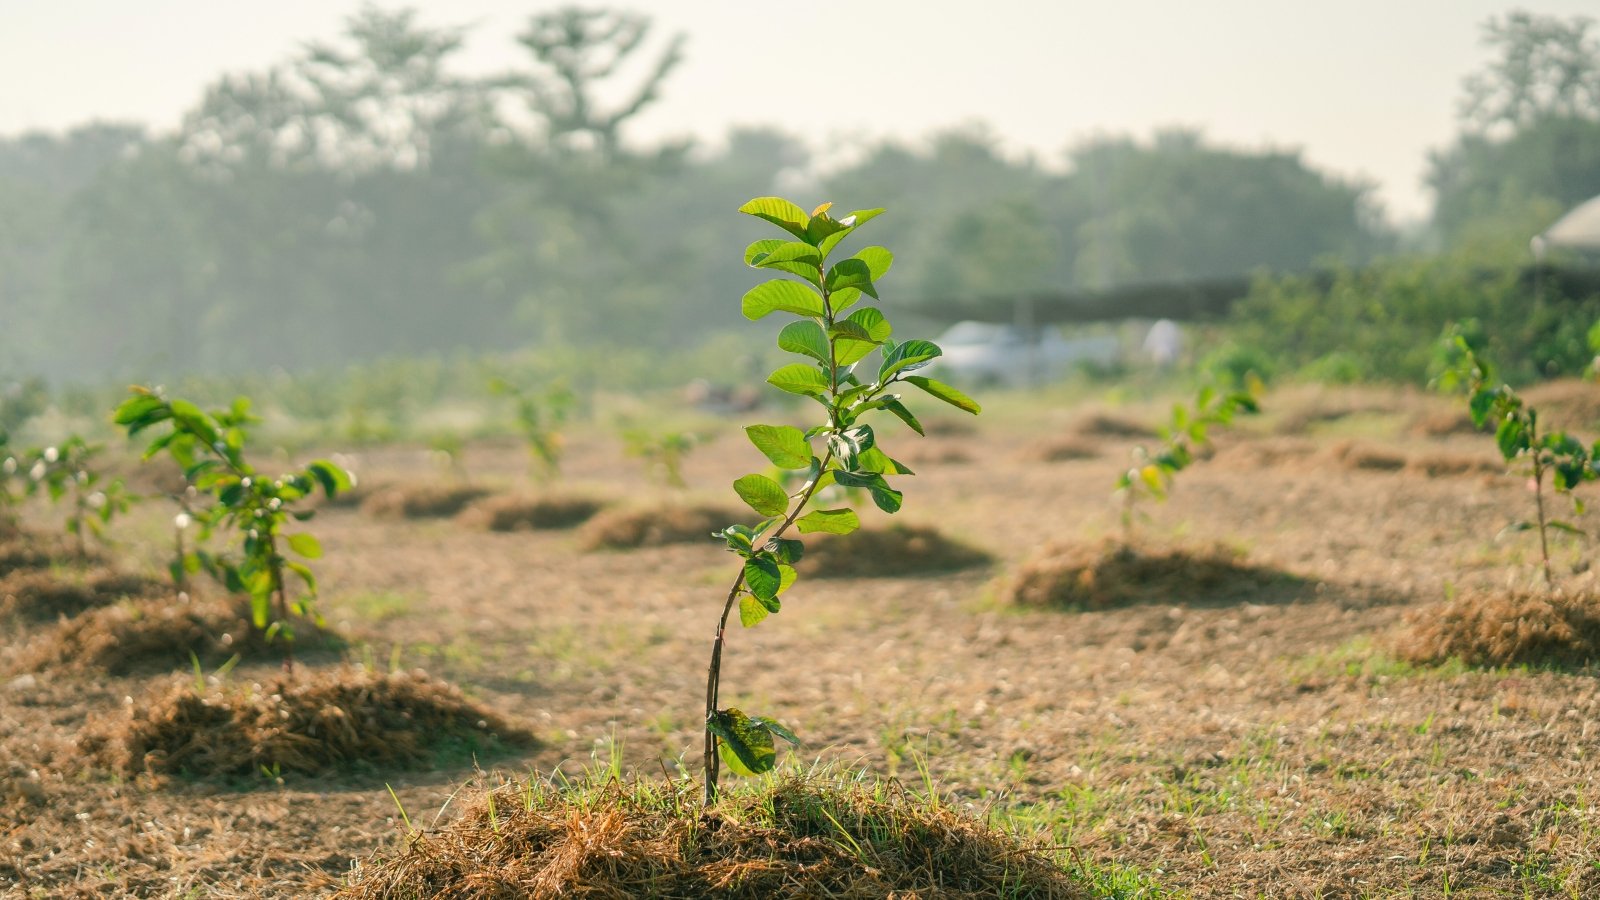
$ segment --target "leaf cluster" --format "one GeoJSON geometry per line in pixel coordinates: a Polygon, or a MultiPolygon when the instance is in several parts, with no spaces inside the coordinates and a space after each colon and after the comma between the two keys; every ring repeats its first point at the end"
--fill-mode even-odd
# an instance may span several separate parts
{"type": "Polygon", "coordinates": [[[1257,398],[1260,388],[1258,381],[1242,391],[1224,392],[1210,386],[1200,388],[1192,405],[1174,403],[1168,421],[1158,428],[1162,443],[1153,448],[1141,444],[1132,449],[1132,466],[1121,472],[1116,481],[1116,491],[1124,498],[1123,523],[1125,531],[1131,532],[1137,500],[1142,497],[1164,502],[1170,494],[1176,475],[1193,463],[1198,452],[1209,447],[1213,430],[1230,425],[1238,414],[1258,414],[1260,407],[1257,398]]]}
{"type": "MultiPolygon", "coordinates": [[[[813,400],[821,407],[823,422],[805,430],[791,425],[757,424],[744,429],[749,440],[781,473],[800,473],[800,485],[791,489],[767,474],[749,473],[733,482],[734,493],[762,519],[754,525],[732,524],[715,535],[744,560],[729,600],[737,598],[741,624],[750,628],[781,609],[781,595],[795,583],[805,545],[785,536],[791,526],[803,533],[849,534],[861,525],[857,511],[848,507],[810,509],[818,492],[832,485],[861,490],[883,513],[898,513],[904,496],[888,479],[914,473],[885,452],[869,415],[884,413],[920,434],[923,426],[903,402],[899,386],[905,383],[971,414],[979,413],[980,405],[955,388],[916,373],[943,353],[936,344],[922,339],[895,341],[890,320],[876,307],[861,303],[879,298],[878,284],[894,263],[891,251],[871,245],[835,262],[828,261],[840,243],[884,210],[866,208],[835,219],[826,203],[808,213],[790,201],[766,196],[747,202],[739,211],[774,224],[788,236],[755,241],[745,250],[746,265],[781,274],[747,291],[741,302],[742,315],[754,321],[779,312],[794,317],[778,332],[778,348],[801,359],[774,370],[765,380],[780,390],[813,400]],[[876,367],[866,361],[876,353],[876,367]]],[[[794,736],[769,720],[708,708],[707,728],[719,739],[719,752],[736,773],[764,773],[773,766],[773,734],[795,743],[794,736]]]]}
{"type": "Polygon", "coordinates": [[[321,625],[312,605],[318,587],[314,574],[305,561],[321,557],[322,546],[310,532],[285,533],[290,524],[311,519],[315,510],[298,508],[319,490],[330,498],[353,486],[351,474],[328,460],[318,460],[275,478],[264,476],[245,458],[248,426],[254,422],[248,399],[239,397],[228,408],[207,412],[187,400],[167,398],[158,391],[137,386],[115,412],[115,421],[133,437],[156,426],[170,426],[148,443],[142,457],[147,460],[164,452],[181,467],[188,483],[212,502],[194,513],[202,541],[219,531],[238,540],[237,552],[221,555],[192,550],[182,563],[188,571],[206,570],[233,592],[250,596],[254,625],[271,636],[281,632],[293,640],[291,615],[310,616],[321,625]],[[294,573],[305,589],[290,601],[284,572],[294,573]],[[272,599],[280,601],[274,618],[272,599]],[[288,558],[286,548],[300,559],[288,558]]]}
{"type": "Polygon", "coordinates": [[[553,478],[559,475],[563,441],[560,428],[568,420],[576,405],[576,395],[564,382],[556,382],[540,390],[522,387],[498,375],[489,381],[490,392],[513,400],[517,425],[528,445],[536,467],[544,478],[553,478]]]}
{"type": "Polygon", "coordinates": [[[66,531],[78,539],[81,551],[87,534],[103,540],[107,528],[116,516],[126,512],[138,498],[128,490],[120,478],[107,481],[96,463],[104,448],[75,435],[58,444],[26,453],[22,466],[27,472],[26,492],[28,496],[43,494],[55,505],[71,494],[73,499],[66,521],[66,531]]]}

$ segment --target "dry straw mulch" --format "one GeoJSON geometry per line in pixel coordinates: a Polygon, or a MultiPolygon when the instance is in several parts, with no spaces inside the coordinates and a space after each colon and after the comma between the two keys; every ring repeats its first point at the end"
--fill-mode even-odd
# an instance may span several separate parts
{"type": "MultiPolygon", "coordinates": [[[[17,528],[0,535],[0,579],[14,572],[32,569],[47,568],[60,563],[76,561],[75,551],[64,537],[56,535],[43,535],[17,528]]],[[[98,555],[91,553],[91,563],[98,555]]]]}
{"type": "Polygon", "coordinates": [[[1079,435],[1093,437],[1146,440],[1158,437],[1157,431],[1149,425],[1128,417],[1103,411],[1090,413],[1074,421],[1070,430],[1079,435]]]}
{"type": "Polygon", "coordinates": [[[587,521],[603,508],[604,502],[593,498],[577,496],[548,496],[502,495],[485,499],[472,505],[461,514],[460,521],[465,525],[500,532],[573,528],[587,521]]]}
{"type": "Polygon", "coordinates": [[[104,570],[86,573],[79,578],[45,571],[20,570],[0,579],[0,618],[17,618],[35,622],[75,616],[89,610],[109,605],[128,598],[155,595],[171,589],[164,584],[143,576],[104,570]]]}
{"type": "Polygon", "coordinates": [[[361,864],[337,898],[353,900],[597,897],[703,898],[827,897],[842,900],[893,897],[1086,899],[1090,894],[1039,845],[993,829],[947,806],[906,795],[899,787],[788,776],[762,786],[733,790],[707,812],[698,804],[698,785],[691,782],[651,785],[611,783],[563,791],[544,783],[506,784],[472,801],[460,819],[442,830],[411,834],[400,849],[361,864]]]}
{"type": "Polygon", "coordinates": [[[209,687],[201,694],[192,679],[178,678],[157,686],[144,701],[128,706],[127,714],[79,738],[79,749],[93,762],[129,776],[147,772],[160,776],[226,777],[255,776],[263,772],[307,774],[357,770],[384,772],[427,767],[443,754],[493,751],[496,747],[532,744],[532,736],[465,699],[458,690],[419,671],[378,674],[355,668],[316,670],[301,668],[264,685],[209,687]]]}
{"type": "Polygon", "coordinates": [[[1101,446],[1080,436],[1066,435],[1042,440],[1024,447],[1020,455],[1024,460],[1043,462],[1065,462],[1096,459],[1101,455],[1101,446]]]}
{"type": "MultiPolygon", "coordinates": [[[[158,598],[101,607],[63,621],[37,636],[22,648],[17,668],[26,671],[53,669],[96,672],[120,675],[144,671],[170,671],[191,666],[191,655],[212,667],[237,654],[246,659],[277,659],[283,655],[282,639],[269,646],[260,632],[252,627],[247,610],[220,605],[158,598]]],[[[332,634],[304,627],[298,629],[296,650],[329,649],[343,644],[332,634]]]]}
{"type": "Polygon", "coordinates": [[[1096,543],[1062,542],[1048,545],[1004,581],[1000,593],[1002,601],[1025,607],[1096,610],[1148,603],[1193,604],[1236,602],[1280,602],[1298,597],[1307,586],[1305,581],[1281,571],[1247,564],[1241,552],[1220,544],[1189,548],[1130,547],[1114,540],[1096,543]]]}
{"type": "Polygon", "coordinates": [[[379,517],[396,518],[441,518],[455,516],[468,506],[493,493],[488,487],[466,484],[416,484],[392,486],[375,491],[363,500],[360,507],[363,513],[379,517]]]}
{"type": "Polygon", "coordinates": [[[714,506],[665,504],[654,507],[612,509],[600,513],[587,522],[579,531],[579,542],[586,550],[626,549],[667,544],[696,543],[712,544],[711,534],[749,516],[721,507],[714,506]]]}
{"type": "Polygon", "coordinates": [[[1425,665],[1456,659],[1473,666],[1506,666],[1521,665],[1575,667],[1600,661],[1600,595],[1588,586],[1572,593],[1566,593],[1523,588],[1466,591],[1441,604],[1415,612],[1408,619],[1408,630],[1397,640],[1396,649],[1401,658],[1425,665]]]}
{"type": "Polygon", "coordinates": [[[927,526],[896,524],[885,528],[863,529],[848,535],[817,534],[805,537],[806,551],[797,568],[808,577],[898,577],[956,571],[990,564],[994,558],[987,552],[947,537],[936,529],[927,526]]]}

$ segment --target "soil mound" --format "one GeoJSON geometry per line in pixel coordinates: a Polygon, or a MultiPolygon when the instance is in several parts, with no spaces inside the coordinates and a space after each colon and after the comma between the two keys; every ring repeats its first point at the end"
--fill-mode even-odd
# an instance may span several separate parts
{"type": "Polygon", "coordinates": [[[1081,437],[1068,435],[1040,441],[1030,445],[1023,450],[1022,457],[1027,460],[1042,462],[1063,462],[1096,459],[1101,455],[1099,447],[1081,437]]]}
{"type": "Polygon", "coordinates": [[[68,547],[66,541],[55,536],[43,536],[19,529],[0,536],[0,578],[21,570],[47,568],[57,563],[66,562],[74,557],[74,551],[68,547]]]}
{"type": "Polygon", "coordinates": [[[1104,412],[1097,412],[1086,415],[1073,423],[1072,431],[1079,435],[1112,438],[1135,439],[1152,439],[1158,436],[1157,432],[1148,425],[1133,419],[1104,412]]]}
{"type": "Polygon", "coordinates": [[[1219,544],[1196,548],[1144,548],[1108,541],[1096,544],[1060,543],[1046,546],[1038,555],[1023,564],[1000,589],[1003,601],[1026,607],[1086,610],[1097,610],[1149,603],[1222,603],[1246,600],[1262,603],[1262,591],[1299,590],[1306,582],[1285,572],[1244,564],[1240,552],[1219,544]]]}
{"type": "Polygon", "coordinates": [[[1522,393],[1528,404],[1539,409],[1542,430],[1557,429],[1579,432],[1580,438],[1592,435],[1600,426],[1600,390],[1593,384],[1580,379],[1568,378],[1544,382],[1530,386],[1522,393]]]}
{"type": "Polygon", "coordinates": [[[953,540],[932,527],[898,524],[886,528],[865,530],[842,536],[821,534],[806,536],[806,553],[797,566],[808,577],[898,577],[955,571],[989,564],[993,559],[986,551],[953,540]]]}
{"type": "MultiPolygon", "coordinates": [[[[25,671],[64,669],[123,675],[141,671],[169,671],[189,668],[192,654],[208,667],[218,665],[237,654],[246,659],[280,659],[285,651],[281,639],[269,645],[261,633],[251,626],[247,610],[164,599],[155,599],[98,608],[64,621],[33,639],[21,651],[19,668],[25,671]]],[[[297,628],[296,652],[334,650],[344,645],[334,634],[303,626],[297,628]]]]}
{"type": "Polygon", "coordinates": [[[748,516],[720,507],[663,505],[650,508],[622,508],[601,512],[584,525],[579,533],[580,544],[586,549],[625,549],[664,544],[712,542],[711,534],[748,516]]]}
{"type": "Polygon", "coordinates": [[[1334,446],[1332,450],[1333,456],[1346,467],[1359,470],[1389,472],[1399,471],[1407,467],[1408,459],[1404,454],[1378,447],[1350,442],[1343,442],[1334,446]]]}
{"type": "Polygon", "coordinates": [[[387,900],[412,897],[473,898],[573,896],[683,898],[829,897],[850,900],[890,897],[992,898],[1086,898],[1090,894],[1038,845],[995,830],[940,803],[908,797],[897,785],[835,784],[793,776],[756,788],[730,791],[714,808],[701,813],[695,784],[623,785],[618,783],[563,792],[544,784],[508,784],[474,800],[460,819],[442,830],[410,835],[403,848],[360,865],[347,886],[335,896],[347,900],[387,900]]]}
{"type": "Polygon", "coordinates": [[[460,517],[463,524],[499,532],[572,528],[589,520],[604,506],[603,502],[592,498],[569,496],[545,496],[503,495],[485,499],[467,508],[460,517]]]}
{"type": "Polygon", "coordinates": [[[1434,410],[1419,415],[1413,421],[1410,429],[1412,433],[1422,437],[1439,438],[1477,433],[1480,429],[1475,426],[1467,412],[1457,411],[1434,410]]]}
{"type": "Polygon", "coordinates": [[[1592,589],[1570,594],[1526,590],[1468,591],[1432,608],[1415,612],[1408,617],[1408,630],[1395,645],[1399,655],[1412,662],[1431,664],[1457,658],[1472,666],[1547,665],[1573,667],[1600,660],[1600,597],[1592,589]]]}
{"type": "Polygon", "coordinates": [[[471,504],[488,496],[491,492],[488,488],[474,485],[456,484],[421,484],[392,486],[375,492],[362,501],[360,508],[366,514],[380,517],[399,518],[438,518],[454,516],[471,504]]]}
{"type": "Polygon", "coordinates": [[[93,572],[80,579],[65,577],[46,571],[16,571],[0,580],[0,618],[18,618],[35,622],[75,616],[88,610],[110,605],[122,599],[154,595],[170,588],[160,582],[142,576],[111,571],[93,572]]]}
{"type": "Polygon", "coordinates": [[[281,677],[265,685],[198,691],[192,679],[177,678],[156,688],[143,702],[131,705],[126,717],[79,739],[79,748],[93,761],[122,773],[215,777],[255,776],[264,772],[305,774],[357,770],[390,771],[428,766],[442,754],[495,749],[499,745],[529,744],[531,736],[467,701],[457,689],[421,673],[374,674],[363,669],[343,668],[325,671],[301,669],[294,678],[281,677]]]}
{"type": "Polygon", "coordinates": [[[1505,473],[1506,465],[1502,460],[1486,455],[1474,455],[1437,453],[1411,457],[1407,468],[1429,477],[1454,477],[1472,475],[1499,475],[1505,473]]]}

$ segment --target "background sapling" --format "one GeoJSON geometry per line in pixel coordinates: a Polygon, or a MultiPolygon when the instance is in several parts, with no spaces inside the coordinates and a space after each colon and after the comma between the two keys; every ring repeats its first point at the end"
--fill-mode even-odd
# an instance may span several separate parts
{"type": "Polygon", "coordinates": [[[197,514],[201,540],[220,529],[230,532],[239,543],[236,557],[195,553],[195,558],[232,591],[250,596],[253,624],[270,638],[280,635],[285,639],[285,669],[293,671],[293,618],[310,616],[319,626],[323,623],[313,606],[318,583],[306,563],[286,557],[285,549],[304,559],[316,559],[323,553],[319,541],[308,532],[285,533],[290,523],[308,521],[315,511],[296,508],[319,489],[330,498],[352,486],[350,475],[330,461],[318,460],[276,478],[262,476],[244,457],[250,404],[245,398],[237,398],[230,408],[208,414],[189,401],[167,398],[156,391],[138,386],[116,412],[115,421],[127,429],[130,437],[164,423],[172,427],[147,445],[145,460],[164,452],[178,463],[190,484],[213,499],[212,505],[197,514]],[[285,575],[287,571],[297,576],[305,589],[291,596],[285,575]]]}
{"type": "Polygon", "coordinates": [[[781,596],[794,584],[804,545],[787,532],[848,534],[860,527],[857,513],[851,508],[809,509],[819,490],[833,484],[864,489],[878,508],[891,515],[900,509],[903,495],[888,482],[888,476],[913,474],[883,451],[868,416],[883,411],[920,434],[924,429],[894,388],[906,383],[969,413],[979,413],[979,404],[951,386],[913,373],[941,355],[940,347],[926,340],[893,341],[890,321],[873,305],[846,312],[867,298],[878,300],[877,282],[888,272],[894,258],[886,248],[870,246],[830,265],[829,257],[842,241],[884,210],[868,208],[834,219],[826,202],[809,213],[788,200],[767,196],[747,202],[738,210],[778,226],[788,237],[755,241],[744,252],[747,265],[789,275],[764,282],[743,295],[742,314],[754,321],[776,312],[795,317],[778,334],[778,347],[803,359],[774,370],[766,381],[777,389],[812,400],[821,407],[821,422],[807,430],[788,425],[756,424],[744,429],[752,444],[778,469],[805,473],[802,485],[792,492],[765,474],[748,474],[733,482],[734,491],[761,519],[753,525],[733,524],[716,534],[743,561],[726,596],[713,642],[705,696],[704,787],[708,805],[717,798],[720,759],[739,775],[760,774],[775,766],[775,736],[797,745],[795,735],[774,721],[720,706],[721,664],[729,615],[737,605],[741,624],[750,628],[781,609],[781,596]],[[881,360],[876,369],[857,370],[875,350],[881,360]]]}
{"type": "Polygon", "coordinates": [[[668,488],[681,489],[688,487],[681,470],[683,462],[690,452],[705,442],[698,434],[682,431],[655,431],[644,428],[630,428],[624,431],[624,443],[627,454],[643,460],[647,475],[658,478],[668,488]]]}
{"type": "Polygon", "coordinates": [[[1121,520],[1124,548],[1131,547],[1138,515],[1137,502],[1142,496],[1161,502],[1168,497],[1176,474],[1189,466],[1194,460],[1197,452],[1209,446],[1212,430],[1230,425],[1238,413],[1254,414],[1260,411],[1254,384],[1249,391],[1223,393],[1210,386],[1199,389],[1192,407],[1179,403],[1174,404],[1169,420],[1158,428],[1162,442],[1153,449],[1140,444],[1132,450],[1132,465],[1120,474],[1116,482],[1116,490],[1122,499],[1121,520]]]}
{"type": "Polygon", "coordinates": [[[95,464],[103,449],[74,435],[60,444],[34,452],[29,471],[29,493],[43,492],[54,505],[69,500],[65,529],[74,538],[76,557],[81,564],[89,558],[88,535],[104,540],[106,530],[114,517],[127,511],[136,498],[128,492],[120,479],[107,480],[95,464]]]}
{"type": "Polygon", "coordinates": [[[516,423],[528,446],[532,460],[532,472],[536,480],[550,480],[559,476],[563,441],[560,429],[572,412],[576,403],[576,396],[562,381],[551,384],[541,391],[519,386],[502,377],[490,379],[489,386],[492,393],[508,397],[514,402],[516,423]]]}
{"type": "Polygon", "coordinates": [[[1513,522],[1505,531],[1538,531],[1542,573],[1546,587],[1554,586],[1549,547],[1549,531],[1556,530],[1584,538],[1585,532],[1570,522],[1548,516],[1545,498],[1545,481],[1547,474],[1554,489],[1570,498],[1575,516],[1584,513],[1584,502],[1572,492],[1580,484],[1600,477],[1600,441],[1590,448],[1562,431],[1541,431],[1538,410],[1525,402],[1508,384],[1497,383],[1492,365],[1478,355],[1459,325],[1448,330],[1444,342],[1447,368],[1435,379],[1435,385],[1445,391],[1465,390],[1473,424],[1480,429],[1493,425],[1497,448],[1509,468],[1517,469],[1528,477],[1534,494],[1534,520],[1513,522]]]}

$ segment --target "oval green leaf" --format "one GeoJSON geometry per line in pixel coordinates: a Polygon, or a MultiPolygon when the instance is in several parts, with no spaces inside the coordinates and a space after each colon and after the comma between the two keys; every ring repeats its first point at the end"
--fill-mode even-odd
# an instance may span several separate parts
{"type": "Polygon", "coordinates": [[[775,481],[760,474],[750,474],[737,479],[733,484],[734,490],[753,510],[764,516],[780,516],[787,511],[789,498],[783,488],[775,481]]]}
{"type": "Polygon", "coordinates": [[[777,279],[758,285],[745,294],[741,303],[742,314],[748,319],[757,320],[774,312],[786,312],[807,317],[820,317],[824,315],[823,299],[806,285],[790,280],[777,279]]]}
{"type": "Polygon", "coordinates": [[[752,444],[778,468],[789,470],[809,468],[812,458],[811,449],[803,431],[793,426],[753,425],[744,429],[752,444]]]}

